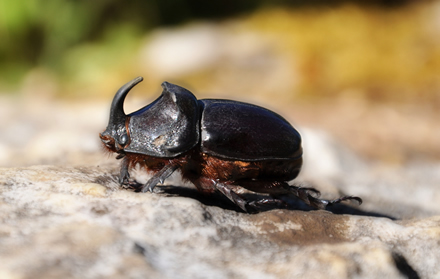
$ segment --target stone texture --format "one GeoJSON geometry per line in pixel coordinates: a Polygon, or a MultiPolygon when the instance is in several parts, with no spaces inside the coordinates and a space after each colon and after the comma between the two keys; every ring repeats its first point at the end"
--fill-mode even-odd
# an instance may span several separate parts
{"type": "MultiPolygon", "coordinates": [[[[202,196],[190,185],[183,183],[176,174],[166,181],[166,185],[156,187],[157,193],[138,194],[117,185],[118,164],[114,157],[102,154],[97,134],[106,127],[109,102],[57,102],[37,98],[20,100],[2,97],[0,104],[0,198],[0,278],[324,278],[438,278],[440,274],[439,244],[440,222],[440,166],[439,162],[413,163],[401,166],[393,166],[364,161],[324,132],[299,126],[304,141],[304,167],[299,177],[293,183],[319,189],[324,198],[333,198],[343,195],[358,195],[365,201],[361,206],[350,204],[337,205],[326,211],[313,211],[295,199],[289,200],[291,210],[273,210],[251,215],[242,213],[222,196],[202,196]]],[[[132,174],[141,182],[145,182],[149,177],[138,170],[132,174]]],[[[133,107],[139,108],[144,102],[133,107]]]]}
{"type": "MultiPolygon", "coordinates": [[[[174,185],[157,186],[157,193],[136,193],[118,186],[116,180],[118,171],[116,163],[97,167],[38,166],[0,169],[0,277],[5,278],[232,278],[417,278],[438,278],[440,274],[438,246],[440,238],[440,217],[423,213],[421,218],[398,220],[377,216],[390,214],[378,208],[373,214],[364,208],[375,208],[374,190],[363,206],[338,205],[327,211],[310,211],[298,202],[297,207],[305,210],[271,210],[256,214],[244,214],[219,195],[203,196],[191,187],[181,186],[176,176],[169,181],[174,185]]],[[[426,212],[439,210],[426,203],[426,212]]],[[[394,207],[406,207],[397,202],[394,207]]]]}
{"type": "MultiPolygon", "coordinates": [[[[299,126],[304,142],[304,168],[295,183],[320,189],[324,198],[334,198],[341,195],[358,195],[365,201],[361,206],[346,204],[334,206],[327,211],[313,211],[300,202],[290,199],[291,210],[271,210],[251,215],[243,213],[219,195],[203,196],[174,176],[156,189],[157,193],[138,194],[117,185],[118,166],[113,157],[102,155],[97,133],[105,129],[112,95],[120,85],[118,79],[101,73],[104,79],[96,93],[89,87],[78,93],[81,99],[63,100],[50,99],[57,94],[56,84],[37,71],[29,76],[18,96],[0,95],[0,233],[0,278],[440,278],[440,206],[440,162],[414,162],[418,158],[438,158],[419,156],[437,150],[438,128],[437,113],[417,104],[393,107],[383,104],[372,106],[358,98],[334,100],[326,99],[320,103],[297,102],[294,97],[299,80],[296,54],[287,58],[275,49],[274,39],[245,31],[241,25],[232,24],[221,28],[214,24],[202,24],[153,32],[136,61],[153,90],[131,95],[127,98],[126,111],[131,112],[147,104],[146,96],[155,99],[160,91],[159,83],[164,80],[185,82],[185,75],[196,75],[190,84],[198,97],[219,97],[246,100],[273,108],[293,123],[324,127],[338,137],[338,142],[324,132],[299,126]],[[403,165],[392,166],[360,159],[344,146],[349,146],[377,158],[398,158],[390,160],[403,165]],[[88,99],[104,95],[107,99],[93,102],[88,99]]],[[[136,178],[144,182],[148,177],[138,170],[136,178]]],[[[135,68],[127,72],[124,67],[121,77],[139,71],[135,68]]]]}

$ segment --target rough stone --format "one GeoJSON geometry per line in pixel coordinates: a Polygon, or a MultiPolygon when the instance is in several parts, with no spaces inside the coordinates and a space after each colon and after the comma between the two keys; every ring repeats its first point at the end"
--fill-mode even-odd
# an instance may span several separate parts
{"type": "MultiPolygon", "coordinates": [[[[329,211],[291,210],[270,210],[256,214],[245,214],[219,195],[203,196],[192,187],[181,186],[175,178],[172,185],[157,186],[157,193],[136,193],[117,184],[117,165],[98,167],[77,167],[39,166],[0,169],[0,269],[2,278],[192,278],[388,278],[438,278],[440,274],[440,255],[437,250],[440,234],[440,217],[427,214],[422,218],[397,220],[384,217],[388,212],[378,210],[373,214],[362,206],[338,205],[329,211]]],[[[366,198],[366,208],[374,207],[375,199],[366,198]]],[[[427,205],[428,211],[437,208],[427,205]]]]}
{"type": "MultiPolygon", "coordinates": [[[[364,202],[360,207],[349,203],[330,207],[328,211],[314,211],[295,199],[289,200],[290,210],[271,210],[251,215],[243,213],[226,199],[218,195],[206,196],[199,194],[194,187],[181,182],[177,174],[166,181],[166,185],[158,186],[155,193],[139,194],[119,186],[117,182],[118,166],[113,157],[102,154],[97,133],[103,130],[107,122],[109,102],[86,103],[69,103],[35,99],[21,102],[3,97],[0,103],[0,198],[0,278],[281,278],[438,278],[440,274],[439,244],[440,234],[440,190],[440,166],[439,162],[413,163],[402,166],[391,166],[362,160],[326,133],[308,128],[299,127],[304,140],[304,167],[299,177],[291,183],[319,188],[324,198],[335,198],[341,195],[355,195],[363,198],[364,202]]],[[[139,182],[145,182],[149,177],[138,170],[132,174],[139,182]]]]}

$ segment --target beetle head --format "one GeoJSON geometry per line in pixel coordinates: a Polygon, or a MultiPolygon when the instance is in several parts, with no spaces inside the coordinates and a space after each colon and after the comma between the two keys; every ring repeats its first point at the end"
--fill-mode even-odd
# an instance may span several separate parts
{"type": "Polygon", "coordinates": [[[112,102],[111,107],[109,121],[108,125],[105,131],[99,135],[103,143],[105,148],[113,152],[121,152],[125,146],[129,144],[130,140],[129,135],[126,128],[126,122],[127,116],[124,111],[123,106],[124,101],[126,96],[131,89],[136,85],[144,79],[142,77],[138,77],[122,86],[116,93],[112,102]]]}

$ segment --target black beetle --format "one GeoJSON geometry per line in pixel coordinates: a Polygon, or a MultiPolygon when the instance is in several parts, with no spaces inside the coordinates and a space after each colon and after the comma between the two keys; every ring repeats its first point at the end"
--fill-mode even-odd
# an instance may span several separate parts
{"type": "Polygon", "coordinates": [[[161,183],[175,171],[179,169],[184,180],[192,182],[200,192],[209,193],[218,190],[244,211],[257,211],[267,204],[284,205],[282,201],[276,198],[282,195],[293,194],[311,206],[322,209],[329,205],[352,199],[362,202],[359,197],[345,196],[335,200],[327,200],[319,199],[319,191],[314,189],[291,186],[287,182],[297,177],[302,165],[302,156],[301,135],[283,117],[265,108],[246,103],[228,100],[210,99],[197,100],[191,92],[179,86],[166,82],[162,84],[163,91],[160,97],[150,104],[128,115],[124,114],[123,105],[126,96],[131,89],[144,78],[138,77],[121,87],[116,94],[112,102],[108,127],[99,135],[107,150],[118,153],[117,159],[123,158],[119,181],[122,184],[129,185],[143,192],[152,191],[157,184],[161,183]],[[129,180],[130,176],[128,170],[138,164],[155,175],[144,185],[129,180]],[[234,191],[240,186],[251,191],[271,194],[271,198],[249,202],[234,191]]]}

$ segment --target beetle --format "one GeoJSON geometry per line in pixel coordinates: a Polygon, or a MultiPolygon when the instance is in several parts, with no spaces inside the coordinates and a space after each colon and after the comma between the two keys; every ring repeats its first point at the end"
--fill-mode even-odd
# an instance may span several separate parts
{"type": "Polygon", "coordinates": [[[188,89],[166,82],[162,83],[163,93],[150,104],[126,116],[123,107],[124,101],[129,91],[144,78],[137,77],[120,88],[115,95],[111,105],[109,121],[106,130],[99,135],[104,146],[108,151],[117,153],[116,159],[123,159],[120,172],[119,184],[131,186],[142,192],[151,191],[178,169],[184,180],[192,182],[198,190],[204,193],[220,192],[246,212],[257,212],[265,206],[273,204],[281,206],[286,204],[279,198],[284,195],[294,195],[310,206],[323,210],[328,206],[346,200],[355,200],[362,204],[360,197],[344,196],[334,200],[319,199],[320,192],[316,189],[293,186],[286,183],[298,176],[302,165],[302,147],[300,134],[291,124],[278,114],[262,107],[238,101],[215,99],[197,99],[188,89]],[[131,180],[129,170],[138,164],[154,175],[143,185],[131,180]],[[240,186],[254,192],[270,194],[267,198],[250,202],[236,192],[240,186]]]}

